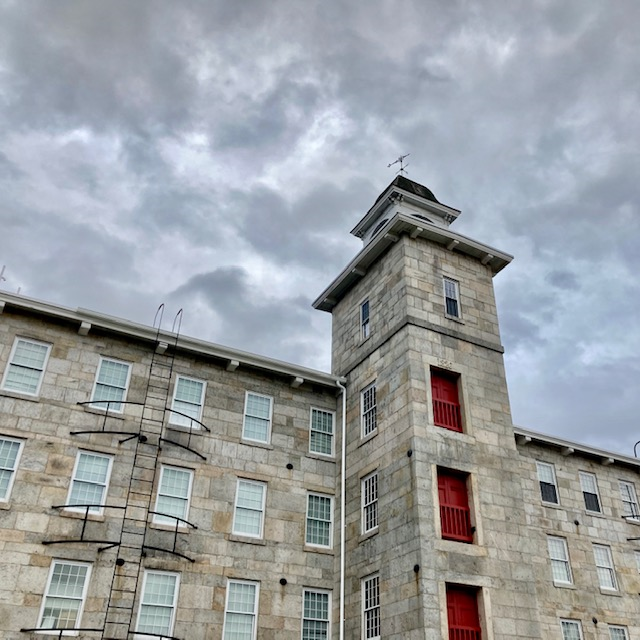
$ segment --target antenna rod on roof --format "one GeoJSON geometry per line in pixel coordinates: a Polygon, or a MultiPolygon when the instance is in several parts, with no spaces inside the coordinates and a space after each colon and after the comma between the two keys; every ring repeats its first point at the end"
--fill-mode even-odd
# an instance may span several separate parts
{"type": "Polygon", "coordinates": [[[405,166],[404,159],[408,157],[411,154],[406,154],[400,156],[393,162],[387,165],[388,169],[389,168],[396,164],[400,163],[400,169],[396,173],[396,175],[400,174],[403,175],[407,173],[406,169],[409,165],[408,162],[405,166]]]}

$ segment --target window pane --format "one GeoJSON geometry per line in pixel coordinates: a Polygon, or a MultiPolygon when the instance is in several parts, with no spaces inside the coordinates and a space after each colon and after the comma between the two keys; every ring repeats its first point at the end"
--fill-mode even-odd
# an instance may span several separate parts
{"type": "Polygon", "coordinates": [[[579,622],[569,621],[562,621],[561,623],[563,636],[563,640],[582,640],[581,632],[579,622]]]}
{"type": "Polygon", "coordinates": [[[308,495],[306,543],[325,546],[330,546],[331,510],[331,499],[327,497],[314,495],[308,495]]]}
{"type": "Polygon", "coordinates": [[[4,389],[32,394],[36,393],[42,372],[38,370],[27,369],[11,365],[10,366],[5,382],[4,389]]]}
{"type": "Polygon", "coordinates": [[[203,386],[203,382],[195,380],[179,377],[177,381],[175,397],[178,400],[194,404],[200,404],[202,395],[203,386]]]}
{"type": "Polygon", "coordinates": [[[555,480],[552,468],[550,465],[538,462],[537,467],[538,477],[540,481],[550,484],[555,484],[555,480]]]}
{"type": "Polygon", "coordinates": [[[249,415],[245,416],[243,437],[245,438],[262,442],[267,442],[269,431],[269,420],[253,417],[249,415]]]}
{"type": "Polygon", "coordinates": [[[177,574],[147,572],[138,619],[137,632],[161,634],[170,634],[171,630],[177,584],[177,574]]]}
{"type": "Polygon", "coordinates": [[[76,627],[78,622],[80,610],[82,605],[85,583],[90,568],[86,565],[81,565],[63,562],[54,562],[48,589],[44,599],[44,604],[39,627],[46,629],[56,628],[61,629],[67,629],[76,627]]]}
{"type": "Polygon", "coordinates": [[[267,419],[270,417],[271,403],[271,398],[260,396],[252,394],[248,394],[247,399],[247,405],[246,414],[252,416],[267,419]]]}
{"type": "Polygon", "coordinates": [[[328,638],[329,618],[329,594],[305,591],[304,596],[303,619],[303,632],[302,636],[303,640],[325,640],[328,638]]]}
{"type": "Polygon", "coordinates": [[[7,497],[11,480],[16,467],[17,458],[20,448],[20,443],[15,441],[10,440],[0,439],[0,500],[6,499],[7,497]]]}
{"type": "Polygon", "coordinates": [[[109,360],[102,360],[98,376],[98,382],[102,384],[116,386],[125,388],[127,380],[129,365],[122,363],[109,360]]]}
{"type": "Polygon", "coordinates": [[[262,532],[263,500],[265,486],[260,484],[243,481],[238,482],[234,524],[233,529],[234,533],[245,534],[253,536],[260,536],[262,532]]]}
{"type": "Polygon", "coordinates": [[[311,452],[327,455],[332,455],[333,451],[333,413],[316,409],[312,409],[311,416],[310,447],[311,452]]]}

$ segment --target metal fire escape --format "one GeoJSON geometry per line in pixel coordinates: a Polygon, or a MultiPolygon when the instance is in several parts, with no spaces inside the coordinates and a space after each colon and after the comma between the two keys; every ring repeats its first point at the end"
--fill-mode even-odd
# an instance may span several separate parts
{"type": "MultiPolygon", "coordinates": [[[[169,554],[189,562],[195,561],[178,550],[178,535],[189,528],[197,529],[194,524],[170,514],[160,514],[152,510],[154,493],[163,446],[175,446],[187,451],[204,461],[205,457],[191,446],[193,437],[210,430],[199,421],[170,407],[170,394],[176,350],[179,340],[182,308],[175,317],[169,341],[161,340],[161,329],[164,305],[160,305],[154,320],[156,335],[153,354],[143,402],[115,401],[99,401],[104,405],[105,413],[100,429],[73,431],[69,435],[105,434],[126,436],[119,441],[120,446],[132,440],[135,444],[128,488],[124,505],[103,504],[55,505],[54,509],[85,509],[79,537],[48,540],[43,541],[43,545],[74,544],[98,544],[98,554],[117,547],[117,554],[108,597],[104,625],[100,628],[73,628],[74,632],[86,633],[104,640],[126,640],[135,634],[134,615],[139,599],[145,558],[151,553],[169,554]],[[123,513],[119,539],[111,540],[92,537],[86,534],[93,524],[89,516],[92,508],[99,508],[123,513]],[[140,422],[137,431],[124,431],[120,429],[109,429],[111,404],[141,406],[140,422]],[[164,531],[164,535],[172,537],[171,545],[162,546],[149,544],[149,525],[154,514],[175,520],[173,531],[164,531]],[[189,419],[190,427],[171,430],[165,425],[168,410],[189,419]]],[[[61,639],[70,629],[40,627],[36,629],[20,629],[24,632],[47,631],[52,634],[58,632],[61,639]]],[[[155,637],[166,640],[180,640],[172,636],[143,632],[146,637],[155,637]]],[[[95,400],[79,404],[96,406],[95,400]]]]}

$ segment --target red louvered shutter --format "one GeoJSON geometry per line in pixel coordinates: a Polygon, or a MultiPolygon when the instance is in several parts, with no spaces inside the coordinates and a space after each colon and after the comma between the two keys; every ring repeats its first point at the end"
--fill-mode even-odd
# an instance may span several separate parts
{"type": "Polygon", "coordinates": [[[443,470],[438,472],[438,487],[440,507],[442,538],[469,543],[473,541],[473,535],[471,527],[470,510],[465,476],[443,470]]]}
{"type": "Polygon", "coordinates": [[[476,590],[454,586],[447,586],[447,606],[449,633],[449,640],[481,640],[481,630],[480,626],[476,590]]]}
{"type": "Polygon", "coordinates": [[[431,370],[431,382],[434,416],[434,423],[439,426],[452,430],[462,432],[462,424],[460,406],[458,392],[458,379],[453,375],[435,370],[431,370]]]}

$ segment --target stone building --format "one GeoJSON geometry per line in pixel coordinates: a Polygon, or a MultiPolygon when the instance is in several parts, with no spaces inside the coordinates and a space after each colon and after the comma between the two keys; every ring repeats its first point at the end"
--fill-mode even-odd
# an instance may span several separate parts
{"type": "Polygon", "coordinates": [[[353,230],[364,248],[315,301],[315,308],[333,313],[333,373],[324,373],[179,335],[180,313],[165,330],[161,308],[152,328],[85,310],[72,310],[10,294],[0,293],[0,635],[5,640],[72,635],[87,639],[178,638],[185,640],[388,639],[507,640],[628,640],[640,637],[640,513],[636,491],[639,461],[512,426],[492,280],[512,257],[450,229],[460,212],[443,204],[425,187],[398,175],[353,230]]]}

